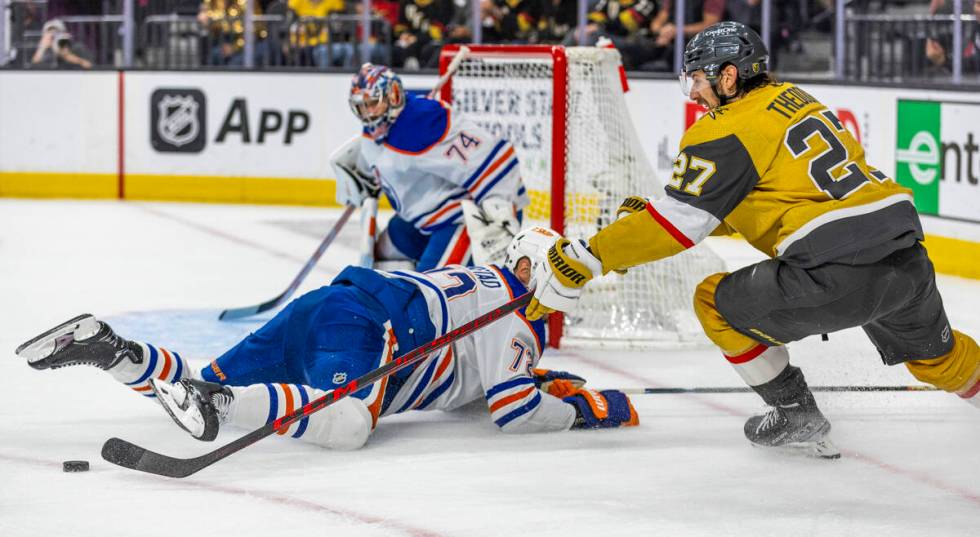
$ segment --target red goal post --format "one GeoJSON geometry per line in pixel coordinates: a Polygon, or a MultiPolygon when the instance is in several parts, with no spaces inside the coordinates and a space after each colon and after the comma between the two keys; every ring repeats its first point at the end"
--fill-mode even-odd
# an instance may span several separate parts
{"type": "MultiPolygon", "coordinates": [[[[552,89],[553,100],[552,109],[560,111],[553,114],[551,129],[551,154],[560,157],[553,160],[551,171],[551,198],[550,227],[561,234],[565,233],[564,218],[564,196],[567,146],[564,142],[566,133],[567,110],[568,64],[564,46],[540,45],[472,45],[466,45],[470,56],[483,57],[512,57],[516,56],[550,58],[553,72],[552,89]]],[[[549,345],[559,348],[563,325],[563,316],[559,313],[549,316],[549,345]]],[[[458,54],[461,45],[451,44],[441,49],[439,71],[441,76],[445,73],[454,56],[458,54]]],[[[452,77],[441,89],[440,99],[452,104],[452,77]]]]}
{"type": "MultiPolygon", "coordinates": [[[[664,196],[663,183],[658,179],[635,130],[624,94],[627,88],[618,51],[609,48],[538,45],[467,45],[463,61],[453,64],[454,74],[441,89],[441,99],[453,105],[454,111],[513,144],[531,203],[524,211],[524,224],[548,226],[569,237],[588,238],[614,220],[617,206],[629,195],[664,196]]],[[[691,292],[705,275],[725,270],[720,258],[701,244],[673,258],[631,269],[626,275],[601,275],[587,286],[575,310],[549,318],[549,345],[652,346],[705,341],[692,307],[691,292]]],[[[440,72],[444,75],[463,45],[443,46],[440,58],[440,72]]]]}

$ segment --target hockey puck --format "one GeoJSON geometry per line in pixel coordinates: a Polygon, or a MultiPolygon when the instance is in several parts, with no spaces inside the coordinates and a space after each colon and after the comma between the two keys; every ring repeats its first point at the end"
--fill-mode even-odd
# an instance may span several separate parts
{"type": "Polygon", "coordinates": [[[89,462],[82,460],[74,460],[70,461],[63,461],[63,472],[84,472],[89,470],[89,462]]]}

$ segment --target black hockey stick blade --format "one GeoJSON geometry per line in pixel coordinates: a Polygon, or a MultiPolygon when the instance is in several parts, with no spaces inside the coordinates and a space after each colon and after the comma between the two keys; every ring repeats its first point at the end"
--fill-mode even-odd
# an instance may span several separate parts
{"type": "Polygon", "coordinates": [[[180,478],[188,476],[204,467],[199,462],[200,457],[196,459],[183,460],[174,458],[151,451],[131,443],[125,440],[113,437],[107,440],[103,445],[101,454],[104,460],[123,467],[144,472],[175,478],[180,478]]]}
{"type": "Polygon", "coordinates": [[[198,457],[184,459],[167,456],[147,449],[122,439],[113,437],[104,442],[101,454],[104,460],[122,467],[172,478],[182,478],[191,475],[241,449],[275,432],[276,428],[270,423],[224,446],[198,457]]]}
{"type": "Polygon", "coordinates": [[[345,224],[354,210],[354,206],[348,206],[333,227],[301,270],[284,292],[272,299],[257,305],[228,309],[221,312],[218,320],[233,320],[252,316],[273,309],[286,302],[295,292],[303,281],[319,260],[345,224]]]}
{"type": "Polygon", "coordinates": [[[184,459],[159,454],[118,438],[111,438],[103,444],[102,455],[106,461],[129,469],[175,478],[186,477],[280,430],[284,430],[294,423],[334,403],[359,390],[399,371],[423,359],[427,356],[512,313],[527,305],[533,297],[533,292],[528,292],[373,370],[271,422],[235,440],[201,456],[184,459]]]}

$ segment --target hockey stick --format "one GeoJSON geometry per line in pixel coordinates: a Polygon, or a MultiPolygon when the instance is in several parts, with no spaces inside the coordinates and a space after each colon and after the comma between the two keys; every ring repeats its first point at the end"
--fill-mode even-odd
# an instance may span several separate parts
{"type": "MultiPolygon", "coordinates": [[[[630,388],[618,390],[626,394],[634,395],[647,394],[709,394],[732,393],[754,393],[751,387],[744,386],[740,387],[712,387],[676,388],[630,388]]],[[[840,386],[809,386],[811,392],[922,392],[939,391],[936,387],[921,385],[897,386],[876,386],[842,385],[840,386]]]]}
{"type": "Polygon", "coordinates": [[[427,97],[431,99],[438,95],[443,86],[449,81],[458,69],[461,64],[470,54],[470,49],[464,45],[460,47],[458,51],[450,63],[447,67],[446,72],[442,75],[433,88],[429,93],[427,97]]]}
{"type": "Polygon", "coordinates": [[[354,210],[354,206],[348,206],[329,233],[323,240],[298,274],[283,293],[272,299],[257,305],[223,310],[219,316],[219,320],[232,320],[247,317],[273,309],[287,301],[295,292],[299,286],[320,259],[327,248],[331,244],[354,210]]]}
{"type": "Polygon", "coordinates": [[[359,377],[300,408],[257,429],[242,437],[201,456],[187,459],[175,458],[157,453],[118,438],[109,438],[102,447],[102,457],[108,462],[131,469],[168,477],[180,478],[188,476],[278,431],[287,429],[291,424],[327,407],[362,388],[380,380],[421,360],[430,354],[506,316],[528,304],[533,296],[533,292],[528,292],[465,324],[359,377]]]}

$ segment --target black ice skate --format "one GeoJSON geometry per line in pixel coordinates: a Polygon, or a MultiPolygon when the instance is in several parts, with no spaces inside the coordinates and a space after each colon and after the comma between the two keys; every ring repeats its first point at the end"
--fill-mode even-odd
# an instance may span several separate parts
{"type": "Polygon", "coordinates": [[[107,324],[98,320],[89,314],[83,314],[59,325],[20,345],[14,353],[28,360],[28,365],[38,370],[51,369],[79,365],[91,365],[107,371],[124,359],[128,359],[135,363],[142,363],[142,350],[139,345],[117,336],[107,324]]]}
{"type": "Polygon", "coordinates": [[[225,419],[234,396],[230,389],[220,384],[191,379],[185,379],[178,383],[172,384],[154,379],[151,384],[153,390],[163,407],[179,426],[196,438],[203,441],[212,441],[216,438],[220,425],[225,419]]]}
{"type": "Polygon", "coordinates": [[[748,440],[757,446],[800,452],[807,455],[828,459],[836,459],[840,457],[840,452],[829,439],[830,423],[818,409],[810,396],[808,401],[780,404],[770,407],[767,413],[749,418],[745,424],[744,431],[748,440]]]}

